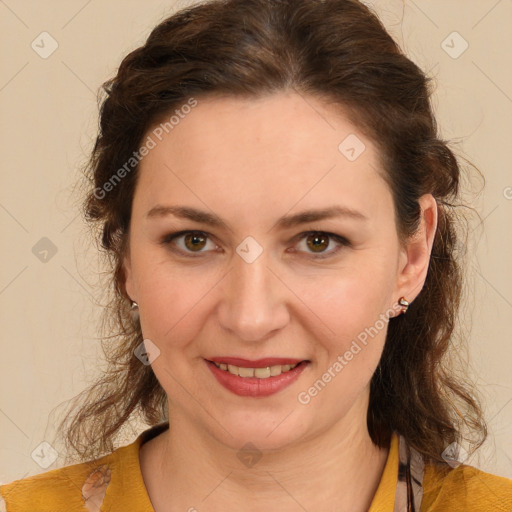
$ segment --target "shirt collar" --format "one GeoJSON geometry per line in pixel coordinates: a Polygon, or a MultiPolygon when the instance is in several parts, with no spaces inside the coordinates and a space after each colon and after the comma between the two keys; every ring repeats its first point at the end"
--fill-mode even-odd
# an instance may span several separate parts
{"type": "Polygon", "coordinates": [[[368,512],[389,512],[393,511],[395,498],[395,494],[398,481],[398,465],[399,459],[398,455],[399,437],[396,432],[392,434],[389,451],[386,463],[379,485],[372,501],[368,512]]]}

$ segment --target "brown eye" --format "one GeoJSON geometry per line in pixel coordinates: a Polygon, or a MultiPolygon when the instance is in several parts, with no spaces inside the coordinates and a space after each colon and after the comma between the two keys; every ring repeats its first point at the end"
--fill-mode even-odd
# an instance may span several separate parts
{"type": "Polygon", "coordinates": [[[329,245],[329,237],[322,233],[308,235],[306,239],[306,242],[309,248],[311,248],[315,252],[323,252],[329,245]]]}
{"type": "Polygon", "coordinates": [[[333,233],[316,231],[303,232],[297,237],[300,241],[304,240],[306,248],[299,251],[299,252],[303,252],[315,259],[329,258],[335,255],[344,247],[351,247],[351,242],[344,237],[333,233]],[[333,240],[336,246],[332,249],[326,250],[330,245],[333,240]]]}
{"type": "Polygon", "coordinates": [[[194,252],[196,249],[199,251],[205,247],[206,243],[206,237],[199,233],[192,233],[190,234],[184,235],[184,243],[186,247],[194,252]]]}
{"type": "MultiPolygon", "coordinates": [[[[172,233],[167,235],[161,240],[161,244],[165,246],[169,246],[174,250],[182,254],[189,255],[196,253],[200,255],[209,251],[203,250],[207,245],[209,241],[209,236],[203,232],[197,231],[180,231],[182,232],[172,233]]],[[[214,250],[216,246],[211,242],[214,250]]]]}

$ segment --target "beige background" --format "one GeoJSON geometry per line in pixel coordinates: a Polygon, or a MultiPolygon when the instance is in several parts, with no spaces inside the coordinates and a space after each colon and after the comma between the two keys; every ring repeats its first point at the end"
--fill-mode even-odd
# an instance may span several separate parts
{"type": "MultiPolygon", "coordinates": [[[[0,222],[2,238],[0,273],[0,310],[2,354],[0,361],[0,481],[4,482],[45,471],[30,455],[43,441],[53,439],[57,407],[81,391],[100,367],[96,326],[100,308],[94,300],[98,268],[94,249],[89,247],[73,187],[94,140],[97,120],[96,90],[114,73],[124,55],[144,42],[152,27],[186,2],[151,0],[44,0],[0,0],[1,67],[0,90],[1,124],[0,222]],[[56,51],[45,59],[30,47],[33,41],[38,45],[45,30],[59,43],[56,51]],[[32,250],[43,236],[51,240],[58,252],[47,254],[45,263],[32,250]]],[[[435,105],[443,137],[458,141],[457,149],[475,163],[486,176],[486,189],[474,203],[485,222],[474,225],[470,281],[474,286],[463,325],[473,325],[470,337],[471,366],[485,399],[491,437],[478,456],[467,461],[485,470],[512,478],[512,381],[511,376],[512,340],[509,327],[512,314],[512,242],[510,238],[512,213],[512,123],[511,0],[379,0],[372,2],[388,28],[414,61],[436,78],[435,105]],[[464,41],[450,34],[456,30],[470,46],[456,59],[452,57],[464,41]],[[451,57],[442,47],[450,46],[451,57]]],[[[58,467],[60,458],[48,469],[58,467]]]]}

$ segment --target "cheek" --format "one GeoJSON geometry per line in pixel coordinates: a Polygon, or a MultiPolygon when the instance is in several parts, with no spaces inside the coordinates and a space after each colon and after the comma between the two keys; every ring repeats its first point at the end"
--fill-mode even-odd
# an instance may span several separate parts
{"type": "Polygon", "coordinates": [[[317,307],[324,323],[328,325],[329,329],[324,328],[321,335],[314,338],[316,362],[312,376],[297,396],[299,403],[308,404],[319,414],[325,414],[325,403],[329,403],[329,413],[334,419],[345,415],[363,392],[368,389],[369,383],[378,365],[386,338],[389,313],[383,305],[382,295],[383,291],[374,280],[365,288],[360,288],[367,278],[354,276],[350,279],[342,280],[333,284],[329,294],[324,296],[318,295],[310,298],[317,307]]]}
{"type": "Polygon", "coordinates": [[[305,301],[321,319],[319,323],[322,329],[318,330],[317,345],[323,345],[323,352],[319,358],[318,373],[329,372],[325,379],[335,380],[346,389],[356,389],[366,384],[377,366],[384,346],[389,317],[394,313],[388,309],[392,280],[383,263],[379,266],[373,263],[349,270],[336,279],[325,280],[325,285],[305,294],[305,301]]]}
{"type": "MultiPolygon", "coordinates": [[[[332,337],[341,338],[352,337],[366,327],[370,327],[379,319],[381,314],[385,314],[389,306],[389,301],[393,283],[392,277],[386,269],[384,263],[365,262],[361,260],[357,266],[340,269],[315,281],[313,287],[302,286],[298,294],[322,320],[322,324],[332,337]]],[[[294,291],[298,288],[294,287],[294,291]]]]}
{"type": "Polygon", "coordinates": [[[204,297],[212,287],[203,279],[187,279],[183,276],[178,276],[173,273],[156,272],[149,273],[139,287],[139,295],[141,304],[140,317],[141,326],[144,337],[153,340],[160,346],[164,344],[178,347],[187,343],[189,339],[194,337],[200,327],[200,322],[198,318],[205,304],[204,297]]]}

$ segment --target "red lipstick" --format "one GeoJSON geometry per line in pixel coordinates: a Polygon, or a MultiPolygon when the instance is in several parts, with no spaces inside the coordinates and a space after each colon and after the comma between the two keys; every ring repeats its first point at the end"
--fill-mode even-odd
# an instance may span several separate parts
{"type": "Polygon", "coordinates": [[[226,389],[239,396],[264,397],[274,394],[286,388],[296,381],[309,364],[309,361],[295,359],[277,358],[267,358],[254,361],[238,358],[227,358],[211,358],[218,363],[222,363],[249,368],[262,368],[268,366],[291,364],[298,364],[294,368],[275,376],[271,376],[266,378],[250,377],[242,377],[231,373],[216,366],[214,362],[205,359],[205,362],[215,378],[226,389]]]}

